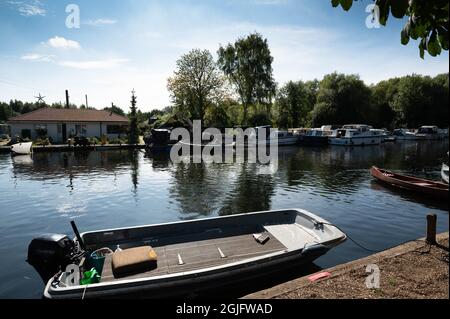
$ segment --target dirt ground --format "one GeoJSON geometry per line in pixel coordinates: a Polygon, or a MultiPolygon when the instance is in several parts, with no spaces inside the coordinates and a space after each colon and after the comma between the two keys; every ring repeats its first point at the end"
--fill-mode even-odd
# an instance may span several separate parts
{"type": "Polygon", "coordinates": [[[380,289],[368,289],[366,285],[366,279],[369,275],[366,271],[366,267],[360,267],[335,277],[330,277],[290,292],[276,296],[276,298],[285,299],[377,299],[449,299],[449,255],[448,251],[449,243],[448,237],[440,242],[441,247],[431,246],[425,244],[411,252],[388,258],[383,259],[376,263],[380,270],[380,289]]]}

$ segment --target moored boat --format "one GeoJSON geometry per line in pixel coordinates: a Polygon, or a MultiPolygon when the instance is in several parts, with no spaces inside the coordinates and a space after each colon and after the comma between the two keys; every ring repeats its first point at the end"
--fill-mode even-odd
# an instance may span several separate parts
{"type": "Polygon", "coordinates": [[[174,141],[171,141],[170,137],[171,135],[171,130],[167,129],[153,129],[150,135],[145,137],[146,149],[147,150],[153,153],[164,152],[170,152],[174,144],[174,141]]]}
{"type": "Polygon", "coordinates": [[[385,135],[382,130],[374,130],[371,126],[367,125],[344,125],[341,129],[335,130],[328,140],[331,145],[350,146],[380,145],[384,141],[385,135]]]}
{"type": "Polygon", "coordinates": [[[424,139],[424,136],[417,135],[416,133],[408,131],[404,129],[395,129],[393,133],[393,137],[395,137],[395,140],[398,141],[414,141],[424,139]]]}
{"type": "Polygon", "coordinates": [[[371,173],[373,177],[382,182],[392,186],[420,193],[438,198],[444,199],[448,199],[449,190],[449,186],[443,183],[419,178],[410,176],[407,176],[391,172],[374,166],[371,169],[371,173]]]}
{"type": "Polygon", "coordinates": [[[441,171],[441,175],[442,179],[445,183],[449,184],[449,166],[447,164],[443,163],[442,166],[441,171]]]}
{"type": "Polygon", "coordinates": [[[34,239],[29,246],[28,260],[39,272],[44,280],[48,280],[44,292],[46,298],[60,299],[65,298],[117,298],[127,296],[147,296],[155,298],[168,297],[238,283],[251,278],[264,277],[271,273],[292,265],[310,262],[346,240],[346,235],[337,228],[318,216],[304,210],[292,209],[285,210],[261,212],[181,222],[79,233],[73,223],[76,240],[71,240],[65,235],[48,235],[34,239]],[[98,281],[82,285],[81,281],[71,282],[67,280],[71,275],[67,269],[66,265],[70,265],[70,271],[83,274],[85,270],[98,266],[98,281]],[[119,246],[121,250],[105,256],[103,263],[93,262],[90,258],[96,251],[108,248],[113,250],[119,246]],[[137,262],[127,264],[127,272],[122,272],[127,255],[137,262]],[[41,264],[44,264],[46,272],[42,272],[41,264]],[[50,268],[54,270],[54,274],[49,275],[50,268]],[[60,267],[63,271],[57,272],[60,267]]]}
{"type": "Polygon", "coordinates": [[[27,142],[25,143],[21,143],[15,144],[11,146],[11,151],[13,155],[28,155],[32,153],[32,142],[27,142]]]}
{"type": "Polygon", "coordinates": [[[269,145],[275,142],[279,146],[290,146],[295,145],[299,143],[300,136],[299,135],[289,131],[274,129],[271,130],[271,126],[263,126],[255,128],[256,138],[256,143],[260,144],[261,143],[265,143],[269,145]]]}
{"type": "Polygon", "coordinates": [[[333,131],[331,130],[326,129],[326,127],[323,127],[319,128],[314,128],[308,131],[304,134],[300,136],[300,144],[306,146],[321,146],[328,145],[328,140],[331,135],[332,135],[333,131]]]}
{"type": "Polygon", "coordinates": [[[445,137],[444,136],[441,132],[437,126],[422,126],[419,130],[418,129],[417,136],[421,137],[422,139],[429,140],[441,140],[445,137]]]}

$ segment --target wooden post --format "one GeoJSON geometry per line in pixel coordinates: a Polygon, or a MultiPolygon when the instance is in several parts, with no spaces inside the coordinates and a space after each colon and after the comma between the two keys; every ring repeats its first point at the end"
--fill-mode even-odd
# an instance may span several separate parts
{"type": "Polygon", "coordinates": [[[66,100],[66,108],[68,109],[70,108],[69,99],[69,94],[68,90],[65,90],[66,100]]]}
{"type": "Polygon", "coordinates": [[[437,244],[436,237],[437,216],[437,214],[428,214],[427,217],[427,227],[426,242],[431,245],[437,244]]]}

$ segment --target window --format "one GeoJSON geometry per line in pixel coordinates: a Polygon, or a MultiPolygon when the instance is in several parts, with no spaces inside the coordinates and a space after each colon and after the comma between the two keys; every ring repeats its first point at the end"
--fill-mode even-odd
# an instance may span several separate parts
{"type": "Polygon", "coordinates": [[[87,126],[85,125],[77,125],[79,124],[75,125],[75,135],[78,136],[86,136],[87,134],[87,126]]]}
{"type": "Polygon", "coordinates": [[[37,124],[36,126],[35,124],[35,129],[38,137],[42,137],[47,135],[47,125],[45,124],[37,124]]]}
{"type": "Polygon", "coordinates": [[[116,125],[107,125],[107,134],[122,134],[126,133],[126,126],[116,125]]]}
{"type": "Polygon", "coordinates": [[[58,134],[61,134],[62,132],[62,124],[58,124],[57,126],[57,130],[58,134]]]}

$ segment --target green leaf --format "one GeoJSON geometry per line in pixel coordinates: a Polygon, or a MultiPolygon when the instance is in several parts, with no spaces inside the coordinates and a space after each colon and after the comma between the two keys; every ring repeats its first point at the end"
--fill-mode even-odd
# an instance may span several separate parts
{"type": "Polygon", "coordinates": [[[426,39],[423,39],[420,43],[419,45],[420,55],[421,58],[424,59],[424,55],[425,49],[424,40],[426,39]]]}
{"type": "Polygon", "coordinates": [[[354,0],[340,0],[340,3],[344,10],[347,11],[352,7],[353,1],[354,0]]]}
{"type": "Polygon", "coordinates": [[[427,50],[430,55],[434,57],[440,54],[442,49],[441,48],[440,44],[437,38],[437,32],[435,31],[433,31],[427,42],[427,50]]]}
{"type": "Polygon", "coordinates": [[[391,0],[390,3],[392,15],[396,18],[403,18],[405,15],[409,6],[409,0],[391,0]]]}
{"type": "Polygon", "coordinates": [[[443,49],[448,51],[449,49],[449,42],[448,31],[447,31],[442,27],[440,27],[437,29],[438,33],[438,38],[442,48],[443,49]]]}
{"type": "Polygon", "coordinates": [[[379,15],[380,13],[379,21],[381,25],[385,26],[387,22],[389,15],[389,5],[388,0],[377,0],[376,3],[376,4],[379,8],[379,15]]]}
{"type": "Polygon", "coordinates": [[[333,7],[337,7],[339,5],[340,1],[341,0],[331,0],[332,5],[333,7]]]}
{"type": "Polygon", "coordinates": [[[407,45],[409,43],[410,37],[409,38],[410,23],[408,22],[403,29],[401,33],[401,42],[403,45],[407,45]]]}

